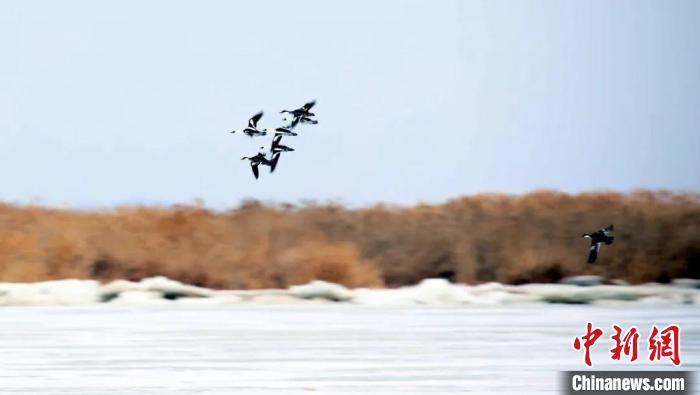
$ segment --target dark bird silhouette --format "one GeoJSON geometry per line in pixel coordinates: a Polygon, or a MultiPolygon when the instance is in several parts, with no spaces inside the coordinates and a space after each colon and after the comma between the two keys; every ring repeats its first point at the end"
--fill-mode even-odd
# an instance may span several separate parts
{"type": "Polygon", "coordinates": [[[255,136],[264,136],[267,134],[265,130],[261,131],[257,129],[257,122],[261,119],[263,115],[263,111],[259,112],[249,119],[248,126],[243,129],[239,130],[234,130],[230,133],[242,133],[247,135],[251,138],[255,136]]]}
{"type": "Polygon", "coordinates": [[[250,161],[251,168],[255,178],[258,179],[259,175],[259,168],[258,170],[259,165],[265,165],[271,167],[271,172],[274,171],[274,167],[276,166],[276,159],[274,155],[272,160],[268,159],[263,152],[259,152],[259,153],[252,157],[242,157],[241,160],[246,160],[246,159],[250,161]]]}
{"type": "MultiPolygon", "coordinates": [[[[270,168],[271,166],[271,173],[275,170],[279,161],[280,155],[283,152],[293,152],[294,149],[285,145],[279,144],[283,136],[281,135],[276,135],[273,139],[271,146],[270,145],[269,150],[272,156],[271,163],[270,168]]],[[[261,147],[262,150],[266,147],[261,147]]]]}
{"type": "Polygon", "coordinates": [[[298,134],[292,131],[293,126],[291,124],[290,126],[284,127],[279,127],[274,130],[275,134],[275,136],[297,136],[298,134]]]}
{"type": "Polygon", "coordinates": [[[318,124],[318,121],[307,116],[289,116],[291,117],[286,117],[282,120],[290,123],[288,127],[286,127],[291,129],[291,128],[295,127],[298,123],[305,124],[318,124]]]}
{"type": "Polygon", "coordinates": [[[305,104],[300,108],[293,110],[283,110],[279,113],[287,113],[291,114],[295,117],[306,116],[304,117],[314,116],[315,114],[310,112],[311,108],[316,104],[315,100],[312,101],[305,104]]]}
{"type": "Polygon", "coordinates": [[[273,140],[272,144],[270,148],[270,152],[274,155],[275,153],[286,152],[290,152],[294,151],[294,149],[290,147],[280,144],[282,137],[282,135],[278,135],[273,138],[273,140]]]}
{"type": "Polygon", "coordinates": [[[582,237],[591,239],[591,245],[587,263],[594,263],[596,260],[602,244],[608,245],[612,244],[614,240],[614,236],[611,235],[614,230],[614,226],[612,224],[591,234],[583,234],[582,237]]]}
{"type": "Polygon", "coordinates": [[[298,117],[298,121],[303,124],[314,124],[312,125],[318,124],[318,121],[307,116],[300,116],[302,117],[298,117]]]}

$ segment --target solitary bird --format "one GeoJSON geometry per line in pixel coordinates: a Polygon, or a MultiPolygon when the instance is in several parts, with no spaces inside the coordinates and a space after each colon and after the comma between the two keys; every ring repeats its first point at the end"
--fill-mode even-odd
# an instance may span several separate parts
{"type": "Polygon", "coordinates": [[[258,166],[262,164],[270,167],[272,172],[276,166],[279,154],[273,155],[272,159],[267,159],[266,155],[262,151],[252,157],[242,157],[241,160],[246,160],[246,159],[250,161],[251,168],[254,175],[257,180],[259,176],[259,171],[258,166]]]}
{"type": "Polygon", "coordinates": [[[237,133],[237,132],[245,134],[252,138],[252,137],[257,136],[264,136],[267,134],[265,130],[261,131],[257,129],[257,122],[261,119],[263,115],[263,111],[259,112],[249,119],[248,125],[246,128],[239,130],[234,130],[230,133],[237,133]]]}
{"type": "Polygon", "coordinates": [[[590,234],[583,234],[582,237],[591,239],[591,245],[587,263],[594,263],[596,260],[602,244],[609,245],[613,243],[615,237],[610,234],[615,230],[613,224],[611,224],[604,228],[590,234]]]}
{"type": "Polygon", "coordinates": [[[293,110],[283,110],[279,113],[287,113],[291,114],[295,117],[304,116],[308,117],[310,116],[314,116],[315,114],[310,112],[311,108],[315,105],[315,100],[312,101],[307,103],[306,103],[300,108],[293,110]]]}

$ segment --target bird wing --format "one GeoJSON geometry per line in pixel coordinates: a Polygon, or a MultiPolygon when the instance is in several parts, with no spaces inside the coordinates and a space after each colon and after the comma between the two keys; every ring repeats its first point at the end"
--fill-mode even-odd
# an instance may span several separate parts
{"type": "Polygon", "coordinates": [[[270,172],[274,172],[275,169],[279,160],[280,154],[281,153],[278,153],[273,156],[270,172]]]}
{"type": "Polygon", "coordinates": [[[315,105],[316,101],[314,100],[309,102],[305,104],[304,103],[303,109],[306,111],[308,111],[315,105]]]}
{"type": "Polygon", "coordinates": [[[263,111],[261,111],[252,117],[251,117],[249,121],[249,127],[253,128],[257,128],[257,124],[263,115],[263,111]]]}
{"type": "Polygon", "coordinates": [[[600,247],[601,243],[599,242],[597,243],[592,243],[587,261],[589,263],[593,263],[596,261],[600,247]]]}
{"type": "Polygon", "coordinates": [[[291,130],[292,129],[297,125],[299,121],[299,117],[295,117],[297,116],[293,117],[292,121],[289,126],[288,128],[291,130]]]}
{"type": "Polygon", "coordinates": [[[283,135],[277,135],[273,138],[272,147],[274,147],[278,146],[281,140],[282,136],[283,135]]]}
{"type": "Polygon", "coordinates": [[[591,235],[592,242],[595,242],[600,241],[600,240],[605,238],[605,234],[602,229],[597,231],[593,232],[591,235]]]}
{"type": "Polygon", "coordinates": [[[614,231],[614,227],[612,224],[602,229],[602,233],[606,235],[604,236],[609,236],[610,232],[614,231]]]}
{"type": "Polygon", "coordinates": [[[258,179],[259,175],[258,164],[253,164],[251,161],[251,168],[255,178],[258,179]]]}

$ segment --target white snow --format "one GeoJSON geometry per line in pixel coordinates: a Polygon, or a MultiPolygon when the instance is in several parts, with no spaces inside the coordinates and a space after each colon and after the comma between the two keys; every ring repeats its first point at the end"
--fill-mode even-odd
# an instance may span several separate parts
{"type": "Polygon", "coordinates": [[[574,276],[563,278],[559,282],[563,284],[573,285],[586,286],[599,285],[604,284],[605,278],[601,276],[593,275],[582,275],[578,276],[574,276]]]}
{"type": "Polygon", "coordinates": [[[442,279],[426,279],[416,285],[389,289],[350,289],[338,284],[318,280],[284,289],[238,290],[216,290],[193,286],[163,277],[152,277],[137,282],[120,280],[102,284],[93,280],[68,279],[35,283],[0,283],[0,305],[85,305],[102,303],[136,305],[171,304],[179,305],[284,304],[311,304],[340,302],[362,305],[390,306],[429,305],[497,305],[531,303],[544,303],[603,304],[636,302],[646,304],[683,304],[700,305],[700,290],[697,280],[687,279],[676,280],[670,284],[615,285],[597,277],[584,277],[572,278],[558,284],[539,284],[513,285],[490,283],[475,285],[454,284],[442,279]]]}
{"type": "Polygon", "coordinates": [[[97,303],[100,301],[99,294],[99,282],[92,280],[84,280],[69,279],[65,280],[60,280],[32,283],[0,283],[0,305],[76,305],[97,303]]]}
{"type": "Polygon", "coordinates": [[[314,299],[318,298],[322,299],[326,299],[334,301],[346,301],[352,299],[352,291],[341,285],[324,281],[315,280],[303,285],[291,286],[289,289],[289,294],[295,297],[303,299],[314,299]]]}
{"type": "Polygon", "coordinates": [[[173,298],[182,297],[207,297],[214,296],[216,292],[210,289],[189,285],[160,276],[143,279],[137,282],[122,280],[117,280],[109,283],[101,287],[100,292],[102,298],[109,299],[123,292],[130,291],[155,292],[160,293],[163,297],[168,296],[173,298]]]}

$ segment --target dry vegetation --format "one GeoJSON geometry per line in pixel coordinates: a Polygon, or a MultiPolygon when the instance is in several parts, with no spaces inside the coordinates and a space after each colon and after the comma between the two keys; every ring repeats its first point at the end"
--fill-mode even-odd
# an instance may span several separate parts
{"type": "Polygon", "coordinates": [[[0,281],[35,281],[60,278],[135,279],[161,274],[185,282],[216,288],[284,287],[318,278],[353,286],[397,286],[452,272],[457,281],[471,283],[494,281],[515,283],[556,281],[563,276],[587,273],[625,279],[631,282],[664,281],[679,277],[700,277],[700,195],[642,191],[631,194],[601,193],[570,195],[545,191],[520,196],[482,195],[461,198],[439,205],[423,205],[407,208],[380,206],[351,210],[334,205],[266,206],[250,201],[231,211],[216,212],[193,206],[160,207],[128,207],[102,212],[72,211],[0,204],[0,281]],[[616,244],[603,250],[597,265],[585,264],[588,244],[580,235],[610,223],[616,224],[616,244]]]}

